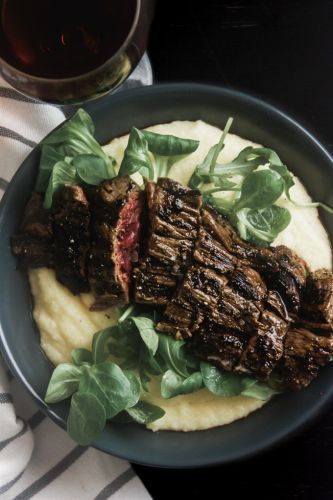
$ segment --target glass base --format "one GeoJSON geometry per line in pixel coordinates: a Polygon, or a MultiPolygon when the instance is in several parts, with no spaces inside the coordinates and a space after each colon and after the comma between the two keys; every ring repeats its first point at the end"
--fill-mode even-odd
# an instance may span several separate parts
{"type": "MultiPolygon", "coordinates": [[[[113,95],[114,93],[133,88],[137,87],[144,86],[152,85],[153,81],[153,75],[151,63],[146,52],[137,66],[128,79],[126,80],[115,90],[102,97],[99,98],[100,100],[105,101],[113,95]]],[[[79,107],[83,107],[89,113],[90,106],[94,106],[94,101],[89,101],[81,106],[77,105],[69,105],[61,106],[60,108],[65,115],[66,119],[70,118],[79,107]]]]}

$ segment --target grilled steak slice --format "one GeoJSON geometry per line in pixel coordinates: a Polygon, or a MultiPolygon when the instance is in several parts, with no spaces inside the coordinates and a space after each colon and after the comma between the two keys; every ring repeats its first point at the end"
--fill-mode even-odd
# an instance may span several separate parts
{"type": "Polygon", "coordinates": [[[226,276],[219,275],[212,270],[198,265],[194,265],[189,268],[184,278],[175,295],[166,308],[163,319],[157,326],[159,330],[173,334],[178,338],[182,338],[191,337],[203,318],[209,317],[216,323],[229,330],[233,330],[239,332],[246,331],[252,328],[251,324],[256,324],[260,315],[260,310],[261,306],[260,302],[249,300],[239,294],[228,285],[228,280],[226,276]],[[175,316],[174,312],[176,307],[181,308],[185,319],[179,324],[175,320],[175,316]],[[185,315],[186,309],[191,314],[185,315]],[[185,328],[181,325],[186,321],[185,328]],[[187,320],[191,317],[191,321],[187,320]]]}
{"type": "Polygon", "coordinates": [[[240,238],[235,230],[231,225],[226,217],[218,212],[210,206],[205,206],[201,211],[201,220],[203,228],[210,234],[215,241],[219,243],[231,254],[240,261],[244,261],[244,265],[250,265],[260,272],[261,265],[267,261],[271,257],[272,253],[270,249],[256,246],[247,243],[240,238]]]}
{"type": "Polygon", "coordinates": [[[250,267],[241,266],[236,268],[232,276],[230,281],[234,289],[245,298],[256,301],[261,301],[265,299],[267,292],[267,288],[260,275],[256,270],[250,267]]]}
{"type": "Polygon", "coordinates": [[[242,333],[227,330],[219,324],[207,318],[200,326],[199,330],[195,332],[189,344],[193,354],[206,361],[210,362],[227,371],[233,371],[241,356],[247,344],[247,336],[242,333]]]}
{"type": "Polygon", "coordinates": [[[258,323],[258,327],[250,339],[247,346],[242,355],[238,364],[234,369],[234,371],[251,374],[259,378],[264,379],[268,377],[272,371],[277,365],[283,354],[283,342],[287,331],[288,325],[284,320],[270,311],[264,310],[258,323]]]}
{"type": "Polygon", "coordinates": [[[92,239],[88,265],[88,273],[89,283],[96,299],[91,309],[100,310],[114,304],[125,304],[129,302],[131,283],[131,276],[133,263],[138,261],[138,245],[141,223],[141,215],[143,203],[140,189],[129,177],[125,176],[105,181],[92,192],[89,196],[91,204],[91,235],[92,239]]]}
{"type": "MultiPolygon", "coordinates": [[[[196,261],[205,266],[209,267],[222,274],[229,274],[233,272],[237,265],[237,258],[229,252],[221,242],[216,240],[205,227],[201,226],[198,233],[198,237],[195,244],[195,248],[193,257],[196,261]]],[[[204,208],[203,212],[205,212],[204,208]]]]}
{"type": "Polygon", "coordinates": [[[133,277],[135,284],[136,301],[158,305],[164,305],[169,299],[170,301],[177,286],[177,278],[169,274],[155,259],[150,257],[140,260],[140,267],[133,270],[133,277]]]}
{"type": "Polygon", "coordinates": [[[297,313],[299,308],[301,299],[300,295],[305,285],[306,279],[306,267],[305,262],[290,249],[282,245],[275,248],[264,248],[249,244],[241,240],[224,215],[219,214],[212,208],[208,206],[201,210],[201,215],[202,225],[206,232],[210,234],[213,240],[217,242],[246,267],[250,266],[257,271],[264,279],[268,289],[275,290],[280,294],[283,300],[291,311],[297,313]]]}
{"type": "Polygon", "coordinates": [[[177,339],[191,337],[200,322],[203,315],[208,311],[217,307],[218,301],[224,287],[227,281],[225,277],[217,275],[214,271],[198,266],[190,266],[187,271],[183,281],[172,299],[166,309],[162,320],[156,327],[161,331],[176,335],[177,339]]]}
{"type": "Polygon", "coordinates": [[[170,299],[186,269],[191,264],[194,245],[198,230],[200,211],[202,200],[199,192],[187,188],[175,181],[165,178],[160,178],[157,183],[147,182],[146,188],[148,215],[147,241],[138,267],[134,270],[135,292],[135,301],[141,303],[149,303],[161,305],[166,304],[170,299]]]}
{"type": "Polygon", "coordinates": [[[89,291],[89,284],[87,279],[86,262],[89,246],[89,240],[90,234],[89,229],[90,219],[89,204],[82,188],[76,185],[64,185],[58,194],[52,211],[53,215],[53,229],[55,241],[55,270],[58,281],[71,290],[73,294],[77,294],[89,291]]]}
{"type": "Polygon", "coordinates": [[[262,313],[256,325],[252,325],[251,330],[247,331],[247,322],[237,331],[233,324],[230,329],[226,322],[221,323],[220,318],[205,316],[198,330],[194,332],[190,345],[195,355],[216,365],[227,371],[232,371],[240,373],[246,373],[262,379],[266,379],[277,365],[283,354],[283,343],[287,328],[287,323],[273,313],[267,310],[262,313]]]}
{"type": "Polygon", "coordinates": [[[321,269],[309,275],[306,281],[306,286],[303,293],[302,300],[301,317],[311,322],[329,324],[332,330],[333,314],[333,275],[329,270],[321,269]]]}
{"type": "Polygon", "coordinates": [[[41,193],[33,192],[25,208],[24,216],[19,233],[11,238],[11,246],[13,254],[19,258],[20,265],[27,268],[30,267],[34,268],[41,267],[53,267],[53,236],[51,212],[43,208],[43,196],[41,193]]]}
{"type": "Polygon", "coordinates": [[[267,292],[266,300],[265,298],[266,305],[269,309],[273,310],[274,313],[278,315],[283,319],[288,322],[290,322],[292,318],[290,318],[285,304],[280,294],[275,290],[271,290],[267,292]]]}
{"type": "Polygon", "coordinates": [[[268,287],[278,291],[285,302],[290,311],[297,313],[299,309],[301,301],[301,294],[306,282],[306,275],[307,275],[305,262],[290,249],[281,245],[272,250],[272,256],[266,260],[266,262],[262,264],[260,269],[266,280],[268,287]]]}
{"type": "Polygon", "coordinates": [[[308,330],[303,328],[297,328],[288,330],[285,342],[284,354],[282,362],[282,373],[286,386],[295,390],[305,387],[318,375],[319,368],[327,363],[333,354],[333,338],[316,335],[308,330]]]}

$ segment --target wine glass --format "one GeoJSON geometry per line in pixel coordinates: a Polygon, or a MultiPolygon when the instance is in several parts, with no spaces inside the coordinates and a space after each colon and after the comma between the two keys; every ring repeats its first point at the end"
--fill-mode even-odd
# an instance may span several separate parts
{"type": "Polygon", "coordinates": [[[94,2],[82,2],[82,0],[30,0],[26,3],[19,0],[0,0],[0,71],[4,79],[16,89],[26,95],[47,102],[57,104],[77,104],[102,96],[118,87],[128,77],[139,62],[145,51],[152,17],[154,4],[153,0],[94,0],[94,2]]]}

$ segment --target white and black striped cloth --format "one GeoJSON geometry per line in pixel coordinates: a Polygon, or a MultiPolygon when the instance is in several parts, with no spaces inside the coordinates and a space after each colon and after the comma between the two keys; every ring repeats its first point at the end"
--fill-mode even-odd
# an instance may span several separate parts
{"type": "MultiPolygon", "coordinates": [[[[66,433],[40,411],[21,384],[12,377],[0,355],[0,498],[12,500],[44,499],[57,500],[88,499],[145,500],[151,497],[128,462],[108,455],[94,449],[79,446],[70,439],[66,433]]],[[[2,197],[8,183],[20,164],[35,145],[50,131],[65,119],[64,115],[60,108],[37,102],[18,93],[0,78],[0,198],[2,197]]],[[[142,72],[142,65],[134,73],[132,79],[128,81],[127,86],[133,86],[138,79],[140,84],[151,84],[150,62],[145,59],[142,72]]]]}

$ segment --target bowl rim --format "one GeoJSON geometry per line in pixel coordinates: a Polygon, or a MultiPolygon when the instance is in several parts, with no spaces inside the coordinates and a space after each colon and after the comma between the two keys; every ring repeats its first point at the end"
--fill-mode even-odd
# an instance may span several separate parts
{"type": "MultiPolygon", "coordinates": [[[[120,100],[125,102],[127,98],[135,99],[148,94],[152,94],[188,92],[204,92],[218,95],[222,97],[244,101],[262,109],[268,111],[281,118],[306,137],[313,147],[317,148],[331,164],[333,170],[333,157],[315,136],[301,123],[280,107],[279,108],[263,99],[243,91],[228,87],[188,82],[180,83],[163,83],[155,85],[130,89],[108,96],[106,104],[98,100],[89,105],[106,106],[112,107],[113,102],[120,100]]],[[[109,451],[108,447],[101,444],[94,444],[92,447],[128,461],[146,466],[177,469],[182,468],[200,468],[238,462],[265,452],[282,444],[310,425],[325,409],[331,402],[333,398],[333,386],[322,399],[318,400],[316,406],[310,408],[299,417],[294,419],[286,426],[282,428],[280,433],[276,433],[263,443],[244,450],[231,457],[224,458],[223,456],[215,457],[202,463],[196,460],[189,461],[185,464],[174,463],[169,460],[156,460],[152,462],[144,460],[139,460],[135,454],[109,451]]],[[[11,353],[2,324],[2,319],[0,315],[0,351],[6,363],[13,374],[24,386],[42,411],[62,428],[66,429],[66,423],[38,394],[26,379],[11,353]]],[[[0,227],[3,223],[3,215],[4,209],[15,185],[17,177],[25,164],[38,148],[38,143],[23,161],[9,183],[0,203],[0,227]]],[[[61,126],[69,117],[52,130],[46,137],[61,126]]],[[[209,429],[201,432],[208,432],[213,429],[209,429]]],[[[162,431],[166,433],[175,431],[162,431]]]]}

